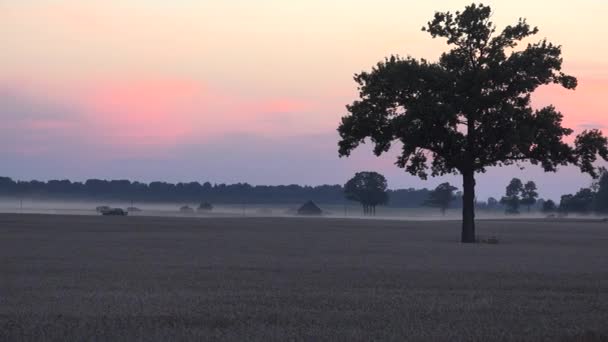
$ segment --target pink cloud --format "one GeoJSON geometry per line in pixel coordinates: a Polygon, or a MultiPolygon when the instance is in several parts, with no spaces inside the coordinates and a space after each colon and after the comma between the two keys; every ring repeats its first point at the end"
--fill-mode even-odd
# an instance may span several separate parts
{"type": "Polygon", "coordinates": [[[548,86],[540,88],[534,95],[534,105],[538,107],[553,104],[564,116],[564,122],[566,126],[572,128],[576,131],[587,128],[593,128],[589,123],[598,123],[598,129],[603,129],[608,123],[608,110],[605,104],[604,98],[608,92],[608,79],[579,78],[579,84],[576,90],[567,90],[557,86],[548,86]]]}
{"type": "Polygon", "coordinates": [[[308,133],[318,131],[321,124],[313,119],[322,106],[317,102],[295,98],[266,97],[261,98],[248,95],[219,91],[199,82],[183,79],[171,79],[154,78],[133,80],[101,80],[68,84],[47,84],[20,82],[10,88],[25,95],[24,105],[35,102],[41,102],[27,119],[7,120],[7,124],[19,122],[17,129],[26,132],[36,132],[40,137],[60,135],[89,146],[96,146],[111,155],[157,155],[166,154],[181,144],[202,144],[225,135],[236,134],[251,134],[269,137],[308,133]],[[61,117],[55,117],[56,113],[61,113],[61,117]]]}
{"type": "Polygon", "coordinates": [[[105,138],[110,138],[114,144],[135,145],[154,145],[165,146],[179,143],[183,138],[192,134],[192,124],[188,119],[189,112],[192,108],[197,97],[202,91],[202,87],[194,83],[170,81],[149,81],[145,82],[121,82],[96,85],[86,90],[80,99],[86,118],[93,127],[93,132],[105,138]]]}
{"type": "MultiPolygon", "coordinates": [[[[340,116],[344,114],[343,105],[353,99],[342,96],[312,99],[293,97],[258,97],[251,95],[219,90],[200,82],[187,79],[140,78],[132,80],[108,79],[59,85],[16,82],[10,89],[19,89],[28,98],[37,103],[35,110],[28,112],[30,116],[5,120],[4,128],[11,127],[27,136],[37,136],[36,140],[69,138],[70,142],[78,142],[107,153],[111,157],[116,155],[131,156],[160,156],[170,154],[173,149],[185,144],[203,144],[227,135],[251,134],[271,138],[281,138],[299,135],[308,135],[334,131],[340,116]]],[[[579,88],[574,92],[551,86],[541,88],[534,96],[534,106],[539,107],[553,103],[565,116],[565,125],[579,130],[592,127],[603,128],[607,126],[602,97],[608,92],[608,80],[581,79],[579,88]]]]}
{"type": "Polygon", "coordinates": [[[35,119],[29,119],[22,122],[24,128],[30,130],[39,131],[43,131],[47,132],[52,130],[57,131],[67,130],[77,128],[74,122],[62,120],[57,120],[35,119]]]}

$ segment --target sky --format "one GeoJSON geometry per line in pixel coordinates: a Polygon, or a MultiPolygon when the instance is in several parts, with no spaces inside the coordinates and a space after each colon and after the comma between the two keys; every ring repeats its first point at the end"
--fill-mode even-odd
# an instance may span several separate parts
{"type": "MultiPolygon", "coordinates": [[[[391,53],[435,60],[447,47],[442,40],[432,38],[420,28],[438,11],[463,9],[471,1],[325,0],[0,0],[0,159],[0,174],[21,180],[71,179],[75,181],[93,178],[151,181],[248,182],[252,184],[342,184],[357,171],[372,170],[385,174],[391,188],[432,187],[447,180],[461,187],[460,177],[448,176],[421,181],[394,166],[397,149],[377,159],[368,145],[361,147],[349,158],[338,158],[336,129],[347,105],[358,97],[352,75],[370,67],[391,53]]],[[[599,0],[516,0],[508,1],[484,1],[493,7],[493,19],[499,28],[525,17],[541,30],[536,39],[546,38],[563,46],[564,70],[580,79],[576,92],[547,87],[537,90],[533,98],[535,106],[554,104],[565,115],[565,125],[578,132],[586,128],[608,129],[608,106],[603,99],[608,93],[608,25],[608,2],[599,0]]],[[[555,198],[588,185],[592,180],[571,167],[547,175],[536,167],[493,169],[477,178],[477,197],[500,196],[512,176],[537,182],[542,197],[555,198]]]]}

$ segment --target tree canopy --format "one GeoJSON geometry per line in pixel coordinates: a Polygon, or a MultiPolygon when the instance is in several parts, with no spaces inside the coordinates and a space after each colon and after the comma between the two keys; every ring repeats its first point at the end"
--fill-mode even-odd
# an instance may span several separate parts
{"type": "Polygon", "coordinates": [[[453,187],[450,183],[446,182],[439,185],[432,191],[429,194],[429,198],[425,201],[425,205],[439,208],[442,214],[445,215],[446,210],[449,208],[450,203],[454,201],[456,197],[453,192],[459,188],[453,187]]]}
{"type": "Polygon", "coordinates": [[[544,202],[542,206],[542,212],[547,213],[551,213],[556,211],[557,209],[557,207],[554,201],[552,200],[548,200],[544,202]]]}
{"type": "Polygon", "coordinates": [[[605,169],[601,171],[601,175],[595,186],[597,189],[595,196],[595,211],[599,213],[608,213],[608,173],[605,169]]]}
{"type": "Polygon", "coordinates": [[[401,152],[396,161],[396,165],[421,178],[456,173],[463,175],[463,219],[462,242],[475,242],[474,210],[475,186],[475,174],[486,171],[488,167],[514,164],[526,161],[540,166],[546,171],[555,171],[559,165],[573,164],[593,176],[597,175],[593,164],[599,156],[608,160],[607,140],[598,129],[585,130],[576,137],[572,146],[563,140],[574,131],[561,125],[563,116],[553,105],[534,110],[531,105],[531,94],[541,85],[556,84],[568,89],[576,89],[577,79],[562,72],[561,47],[544,39],[528,45],[522,49],[517,48],[519,42],[536,34],[539,29],[530,26],[523,18],[499,31],[491,20],[492,12],[490,6],[471,4],[461,12],[436,12],[435,17],[422,28],[434,38],[444,38],[451,49],[434,61],[393,55],[380,62],[371,70],[356,74],[354,78],[359,90],[359,99],[347,106],[348,114],[343,117],[338,129],[340,135],[339,156],[347,156],[368,138],[374,145],[374,154],[379,155],[388,151],[395,142],[400,142],[401,152]]]}
{"type": "Polygon", "coordinates": [[[592,189],[588,188],[581,188],[577,193],[573,195],[571,194],[563,195],[560,202],[559,209],[562,213],[568,213],[572,212],[581,214],[585,214],[589,213],[593,210],[593,206],[595,194],[592,189]]]}
{"type": "Polygon", "coordinates": [[[364,215],[375,215],[375,209],[377,205],[387,204],[388,200],[387,185],[386,177],[376,172],[366,171],[356,173],[354,177],[347,182],[344,186],[344,192],[347,199],[361,203],[363,207],[364,215]]]}
{"type": "Polygon", "coordinates": [[[521,180],[517,178],[513,178],[507,186],[505,192],[505,196],[501,198],[501,204],[505,205],[507,214],[519,214],[519,208],[521,201],[520,195],[523,190],[523,184],[521,180]]]}
{"type": "Polygon", "coordinates": [[[525,183],[521,191],[521,204],[527,206],[527,211],[530,212],[531,206],[535,204],[537,202],[538,194],[536,184],[532,181],[527,181],[529,182],[525,183]]]}

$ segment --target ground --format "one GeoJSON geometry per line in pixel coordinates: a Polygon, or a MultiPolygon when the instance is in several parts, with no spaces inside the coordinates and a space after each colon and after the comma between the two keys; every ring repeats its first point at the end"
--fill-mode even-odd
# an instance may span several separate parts
{"type": "Polygon", "coordinates": [[[608,335],[608,223],[580,220],[490,220],[477,222],[480,236],[497,236],[500,244],[459,244],[459,222],[403,221],[312,218],[191,218],[123,217],[0,214],[0,341],[140,341],[197,340],[256,341],[405,341],[578,341],[604,341],[608,335]]]}

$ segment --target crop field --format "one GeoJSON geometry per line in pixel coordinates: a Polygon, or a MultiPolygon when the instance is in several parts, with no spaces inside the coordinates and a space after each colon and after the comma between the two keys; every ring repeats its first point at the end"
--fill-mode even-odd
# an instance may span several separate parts
{"type": "Polygon", "coordinates": [[[478,232],[481,237],[497,236],[500,244],[459,244],[459,221],[399,221],[328,218],[237,218],[121,217],[0,214],[0,341],[167,341],[171,340],[280,341],[608,341],[608,223],[597,220],[479,220],[478,232]]]}

